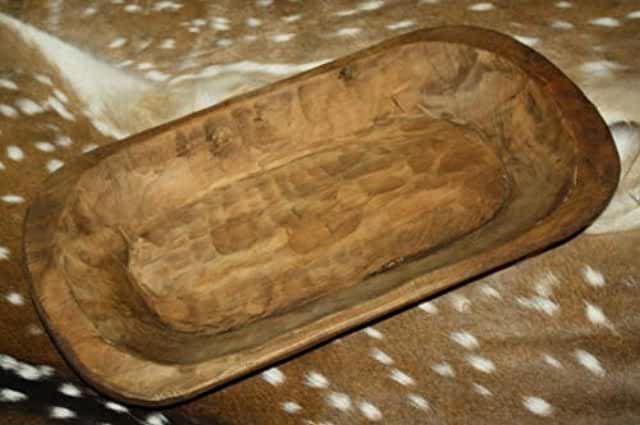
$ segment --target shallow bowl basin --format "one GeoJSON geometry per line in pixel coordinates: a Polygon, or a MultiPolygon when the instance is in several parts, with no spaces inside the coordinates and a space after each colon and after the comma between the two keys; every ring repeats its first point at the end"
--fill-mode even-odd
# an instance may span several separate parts
{"type": "Polygon", "coordinates": [[[413,32],[90,153],[52,175],[30,207],[26,220],[26,265],[31,278],[34,300],[54,340],[79,373],[109,395],[129,402],[156,405],[185,399],[234,379],[458,283],[556,244],[584,228],[604,207],[617,183],[619,163],[608,129],[592,105],[568,78],[540,55],[504,35],[476,28],[456,27],[413,32]]]}

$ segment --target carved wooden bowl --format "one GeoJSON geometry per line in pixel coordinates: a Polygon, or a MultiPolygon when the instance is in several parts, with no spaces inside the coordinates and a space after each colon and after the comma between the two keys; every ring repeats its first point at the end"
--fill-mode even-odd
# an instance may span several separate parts
{"type": "Polygon", "coordinates": [[[619,166],[614,144],[600,116],[575,85],[543,57],[506,36],[480,29],[456,27],[413,32],[88,154],[53,175],[30,207],[26,222],[25,251],[35,302],[47,327],[63,353],[84,378],[112,396],[134,403],[164,404],[181,400],[222,384],[443,289],[557,243],[585,227],[604,208],[617,182],[619,166]]]}

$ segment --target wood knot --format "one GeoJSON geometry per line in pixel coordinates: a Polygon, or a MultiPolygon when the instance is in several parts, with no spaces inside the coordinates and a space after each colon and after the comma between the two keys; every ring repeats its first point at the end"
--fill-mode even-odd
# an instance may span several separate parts
{"type": "Polygon", "coordinates": [[[218,127],[211,125],[205,125],[205,140],[208,146],[209,151],[212,156],[221,157],[227,156],[231,149],[233,138],[233,132],[228,127],[218,127]]]}
{"type": "Polygon", "coordinates": [[[349,81],[353,79],[354,77],[354,72],[352,67],[351,66],[347,66],[342,68],[341,68],[339,72],[338,78],[344,81],[349,81]]]}

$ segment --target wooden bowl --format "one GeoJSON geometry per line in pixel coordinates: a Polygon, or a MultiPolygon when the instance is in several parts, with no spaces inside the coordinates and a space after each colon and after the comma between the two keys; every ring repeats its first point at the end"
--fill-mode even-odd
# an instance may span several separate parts
{"type": "Polygon", "coordinates": [[[35,303],[55,342],[82,376],[109,395],[133,403],[161,405],[191,397],[465,280],[546,248],[582,230],[604,207],[618,182],[619,164],[610,133],[593,106],[569,79],[540,55],[504,35],[476,28],[452,27],[410,33],[88,154],[53,175],[31,205],[26,220],[25,252],[35,303]]]}

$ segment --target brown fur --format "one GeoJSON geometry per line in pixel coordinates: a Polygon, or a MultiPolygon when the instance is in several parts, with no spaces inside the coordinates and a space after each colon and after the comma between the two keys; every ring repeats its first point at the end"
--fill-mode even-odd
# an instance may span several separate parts
{"type": "MultiPolygon", "coordinates": [[[[640,230],[580,236],[558,248],[434,299],[438,312],[432,315],[416,307],[373,326],[384,335],[381,340],[359,331],[279,366],[286,380],[274,387],[259,374],[167,412],[178,422],[238,424],[350,424],[369,423],[358,404],[367,401],[378,408],[385,424],[511,424],[631,424],[640,421],[639,317],[640,267],[637,262],[640,230]],[[526,396],[543,398],[551,407],[547,416],[536,415],[525,407],[526,396]],[[452,333],[464,331],[476,337],[479,347],[467,349],[452,339],[452,333]],[[315,370],[329,380],[327,389],[305,385],[305,375],[315,370]],[[492,361],[495,370],[488,374],[470,365],[471,355],[481,356],[492,361]],[[333,392],[347,394],[352,405],[341,411],[327,402],[333,392]],[[587,266],[603,275],[604,286],[589,285],[584,274],[587,266]],[[385,351],[395,362],[389,366],[370,357],[373,349],[385,351]],[[394,368],[410,376],[415,383],[403,385],[390,378],[394,368]],[[429,402],[429,409],[416,408],[408,397],[415,393],[429,402]],[[601,369],[583,367],[585,351],[596,358],[601,369]],[[289,414],[281,408],[286,401],[297,402],[302,410],[289,414]],[[444,376],[433,370],[443,371],[442,362],[448,362],[456,376],[444,376]],[[537,286],[553,273],[551,289],[537,286]],[[559,369],[544,359],[548,353],[562,365],[559,369]]],[[[415,27],[467,23],[540,39],[534,47],[566,71],[610,120],[640,120],[637,98],[640,65],[639,42],[640,20],[624,18],[639,7],[630,1],[574,1],[571,9],[559,9],[549,2],[530,0],[526,2],[493,1],[494,11],[473,12],[466,9],[472,2],[459,0],[420,5],[408,0],[387,1],[381,8],[348,16],[336,16],[335,12],[357,8],[359,2],[279,2],[264,8],[249,0],[216,2],[182,1],[184,7],[176,11],[136,16],[123,12],[123,5],[77,0],[65,1],[57,28],[49,28],[50,10],[39,1],[0,1],[0,10],[79,47],[112,66],[130,58],[138,63],[152,62],[158,69],[174,77],[200,71],[210,65],[245,60],[266,63],[304,63],[341,56],[401,31],[387,30],[386,25],[407,19],[415,21],[415,27]],[[191,33],[180,23],[211,16],[227,17],[231,23],[229,32],[206,28],[191,33]],[[622,66],[600,75],[585,74],[583,64],[603,60],[622,66]],[[601,27],[588,22],[603,15],[618,18],[620,27],[601,27]],[[356,27],[363,31],[351,37],[329,36],[339,28],[356,27]],[[574,24],[573,30],[554,30],[548,23],[560,19],[574,24]],[[276,43],[268,37],[278,33],[296,33],[289,43],[276,43]],[[129,39],[124,47],[112,50],[107,45],[119,35],[129,39]],[[245,19],[251,16],[262,18],[263,25],[257,29],[246,26],[245,19]],[[159,44],[170,36],[176,40],[176,49],[160,49],[159,44]],[[82,15],[89,3],[98,5],[99,12],[89,17],[82,15]],[[214,41],[227,38],[237,41],[231,46],[221,48],[214,41]],[[302,19],[288,24],[282,17],[303,13],[302,19]],[[241,42],[244,35],[256,35],[256,42],[241,42]]],[[[1,351],[31,363],[46,363],[55,366],[61,376],[76,379],[42,331],[29,299],[21,268],[21,226],[26,204],[48,174],[46,166],[51,159],[70,161],[88,145],[111,143],[113,138],[103,135],[83,113],[87,106],[69,84],[69,75],[49,63],[47,56],[22,40],[16,33],[0,25],[0,78],[9,78],[20,86],[18,92],[0,89],[0,103],[13,104],[20,96],[44,102],[53,89],[34,80],[33,73],[46,74],[69,99],[66,107],[77,119],[66,121],[53,111],[11,119],[0,116],[0,159],[7,169],[0,171],[0,195],[19,194],[26,202],[17,204],[0,203],[0,245],[9,249],[9,259],[0,261],[0,283],[3,295],[16,291],[27,301],[22,306],[0,301],[1,351]],[[33,147],[36,141],[53,141],[57,135],[68,135],[74,143],[48,154],[33,147]],[[19,145],[26,158],[18,162],[8,159],[5,150],[9,145],[19,145]]],[[[222,86],[227,96],[273,80],[281,76],[235,74],[181,84],[168,89],[167,83],[150,82],[148,91],[117,95],[105,117],[125,132],[135,132],[183,114],[221,96],[221,92],[198,104],[193,101],[199,91],[222,86]]],[[[11,406],[0,414],[10,424],[35,423],[24,410],[11,406]]],[[[127,74],[143,79],[146,71],[127,65],[127,74]]],[[[150,8],[154,2],[143,1],[140,5],[150,8]]]]}

